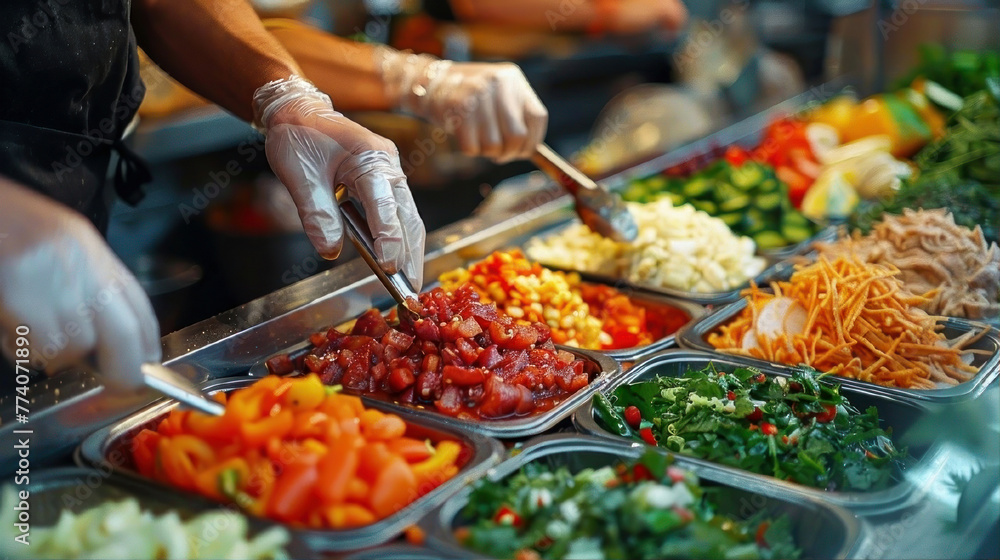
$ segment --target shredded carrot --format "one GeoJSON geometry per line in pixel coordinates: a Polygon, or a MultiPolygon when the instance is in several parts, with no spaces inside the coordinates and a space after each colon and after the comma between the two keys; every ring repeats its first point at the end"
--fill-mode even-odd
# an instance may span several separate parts
{"type": "Polygon", "coordinates": [[[708,337],[708,342],[722,352],[795,365],[804,364],[818,369],[887,386],[907,388],[933,388],[940,385],[953,385],[969,380],[978,370],[962,360],[976,351],[964,349],[986,332],[969,333],[950,341],[939,331],[938,318],[927,314],[919,308],[926,300],[926,296],[914,296],[903,289],[896,267],[864,263],[853,256],[841,256],[833,260],[821,256],[818,262],[797,268],[789,281],[771,283],[774,294],[762,291],[756,284],[743,292],[749,304],[739,315],[708,337]],[[797,301],[807,313],[803,332],[786,332],[767,337],[755,330],[757,346],[744,346],[746,335],[757,323],[762,308],[779,295],[797,301]]]}

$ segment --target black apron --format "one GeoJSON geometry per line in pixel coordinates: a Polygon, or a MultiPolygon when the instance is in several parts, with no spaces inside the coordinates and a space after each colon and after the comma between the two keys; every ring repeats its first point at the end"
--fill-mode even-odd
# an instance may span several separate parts
{"type": "Polygon", "coordinates": [[[114,175],[115,191],[127,202],[135,204],[143,197],[138,185],[149,180],[148,170],[139,158],[121,143],[121,137],[146,92],[140,79],[135,38],[129,22],[130,0],[1,0],[0,9],[0,174],[45,194],[86,215],[103,233],[107,226],[111,196],[105,186],[113,151],[118,153],[114,175]]]}

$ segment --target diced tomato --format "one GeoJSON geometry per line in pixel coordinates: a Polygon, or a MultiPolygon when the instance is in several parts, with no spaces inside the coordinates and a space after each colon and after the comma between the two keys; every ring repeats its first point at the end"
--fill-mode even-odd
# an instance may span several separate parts
{"type": "Polygon", "coordinates": [[[823,404],[824,412],[819,413],[815,416],[817,423],[828,423],[832,421],[836,417],[837,413],[837,407],[832,404],[823,404]]]}
{"type": "Polygon", "coordinates": [[[725,160],[731,165],[735,167],[741,166],[750,159],[750,153],[744,148],[734,145],[727,149],[724,155],[725,160]]]}
{"type": "Polygon", "coordinates": [[[624,411],[624,417],[627,423],[634,429],[639,429],[642,419],[640,410],[635,406],[628,406],[624,411]]]}
{"type": "Polygon", "coordinates": [[[455,385],[446,385],[443,390],[441,398],[434,403],[439,411],[450,416],[457,416],[462,408],[462,394],[460,388],[455,385]]]}
{"type": "Polygon", "coordinates": [[[376,309],[370,309],[358,318],[351,332],[352,335],[368,336],[374,338],[380,338],[391,329],[382,314],[376,309]]]}
{"type": "Polygon", "coordinates": [[[759,407],[755,407],[753,411],[744,418],[751,422],[755,422],[759,421],[763,417],[763,413],[759,407]]]}
{"type": "Polygon", "coordinates": [[[642,481],[653,480],[654,476],[648,467],[644,464],[638,463],[633,466],[633,474],[635,482],[642,481]]]}
{"type": "Polygon", "coordinates": [[[402,367],[395,367],[390,372],[387,381],[388,387],[395,393],[401,392],[413,385],[416,380],[412,370],[402,367]]]}
{"type": "Polygon", "coordinates": [[[485,375],[482,369],[447,365],[442,368],[443,379],[447,383],[452,383],[459,386],[468,386],[482,383],[485,379],[485,375]]]}
{"type": "Polygon", "coordinates": [[[509,525],[515,527],[521,527],[523,524],[523,520],[514,510],[507,506],[501,506],[495,514],[493,518],[494,523],[501,525],[509,525]]]}
{"type": "Polygon", "coordinates": [[[755,538],[756,543],[761,547],[766,548],[770,548],[766,540],[765,536],[770,524],[771,523],[767,521],[763,521],[758,527],[756,531],[755,538]]]}
{"type": "Polygon", "coordinates": [[[640,429],[640,436],[647,444],[652,445],[657,445],[657,441],[650,427],[640,429]]]}
{"type": "Polygon", "coordinates": [[[778,431],[777,427],[773,424],[768,422],[761,422],[760,428],[763,434],[768,436],[777,435],[778,431]]]}
{"type": "Polygon", "coordinates": [[[395,348],[401,352],[406,352],[412,344],[414,340],[414,337],[395,329],[391,329],[382,336],[382,345],[395,348]]]}
{"type": "Polygon", "coordinates": [[[274,375],[284,376],[294,372],[294,366],[288,354],[280,354],[269,359],[265,362],[269,372],[274,375]]]}

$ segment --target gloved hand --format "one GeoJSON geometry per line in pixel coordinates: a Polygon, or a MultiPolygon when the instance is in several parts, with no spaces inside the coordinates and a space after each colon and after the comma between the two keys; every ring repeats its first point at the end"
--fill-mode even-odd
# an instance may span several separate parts
{"type": "Polygon", "coordinates": [[[548,119],[548,112],[517,66],[510,63],[454,63],[429,56],[402,52],[386,47],[380,47],[375,51],[376,64],[386,88],[386,94],[393,107],[423,118],[452,134],[457,134],[460,147],[466,155],[487,157],[500,162],[528,158],[545,136],[548,119]]]}
{"type": "Polygon", "coordinates": [[[333,259],[339,256],[343,245],[345,231],[333,189],[339,184],[345,185],[351,198],[360,202],[375,241],[376,259],[387,273],[403,272],[417,291],[422,287],[425,230],[400,165],[397,149],[392,142],[362,127],[335,111],[329,98],[299,76],[292,76],[288,79],[269,83],[256,90],[254,97],[255,125],[266,134],[265,150],[272,169],[290,192],[310,241],[324,258],[333,259]]]}
{"type": "Polygon", "coordinates": [[[18,326],[28,326],[30,361],[27,366],[52,373],[80,363],[93,353],[98,371],[109,388],[131,390],[143,386],[140,363],[161,360],[159,327],[149,300],[134,277],[112,252],[92,225],[81,215],[30,190],[0,178],[0,223],[3,227],[0,249],[0,336],[4,355],[15,360],[15,343],[18,326]]]}

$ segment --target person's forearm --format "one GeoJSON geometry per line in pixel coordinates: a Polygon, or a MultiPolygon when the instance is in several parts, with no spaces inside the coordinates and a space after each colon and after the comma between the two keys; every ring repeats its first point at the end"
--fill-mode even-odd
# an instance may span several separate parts
{"type": "Polygon", "coordinates": [[[566,0],[505,0],[501,2],[490,0],[486,1],[476,0],[452,0],[451,4],[456,16],[463,21],[485,22],[523,27],[534,29],[571,31],[582,30],[592,25],[597,15],[594,0],[584,0],[577,2],[566,2],[566,0]]]}
{"type": "Polygon", "coordinates": [[[322,91],[330,96],[335,107],[341,111],[372,110],[384,111],[392,109],[386,90],[379,73],[375,66],[374,53],[375,46],[340,38],[293,20],[265,20],[264,26],[287,50],[301,67],[305,77],[311,81],[322,91]]]}
{"type": "Polygon", "coordinates": [[[302,74],[298,65],[277,40],[266,31],[252,8],[243,0],[135,0],[132,5],[132,22],[139,44],[159,66],[188,88],[248,121],[253,119],[252,99],[255,89],[270,81],[287,78],[293,73],[302,74]]]}

